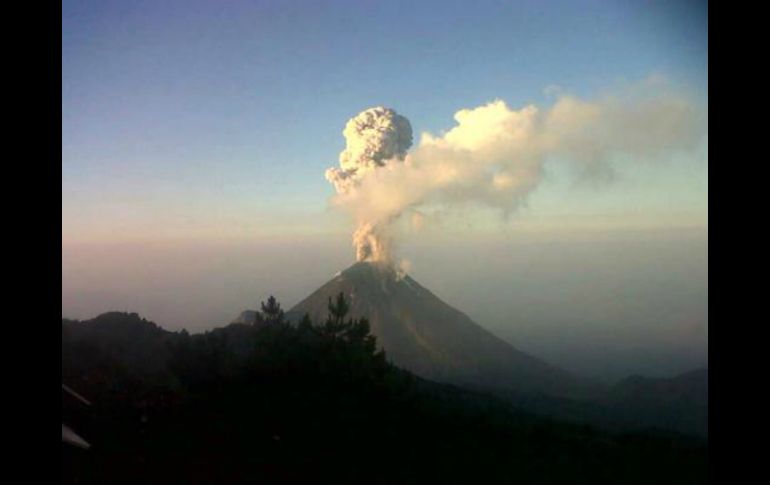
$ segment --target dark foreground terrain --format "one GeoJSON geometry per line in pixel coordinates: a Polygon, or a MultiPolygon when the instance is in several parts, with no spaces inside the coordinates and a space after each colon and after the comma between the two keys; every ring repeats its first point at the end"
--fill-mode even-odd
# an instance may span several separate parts
{"type": "Polygon", "coordinates": [[[517,410],[498,398],[424,380],[390,365],[378,348],[364,320],[345,320],[345,303],[332,304],[327,322],[304,321],[296,326],[285,325],[280,311],[273,305],[258,325],[234,324],[199,335],[166,331],[134,314],[108,313],[89,321],[62,321],[62,380],[92,402],[88,407],[63,395],[63,420],[91,444],[89,451],[62,445],[62,482],[69,483],[510,483],[672,484],[705,483],[707,474],[707,441],[673,434],[614,433],[538,417],[517,410]]]}

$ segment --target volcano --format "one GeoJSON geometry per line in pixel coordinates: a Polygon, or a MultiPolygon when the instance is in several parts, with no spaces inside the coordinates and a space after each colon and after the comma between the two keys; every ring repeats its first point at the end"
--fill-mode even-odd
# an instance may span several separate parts
{"type": "Polygon", "coordinates": [[[373,335],[392,363],[427,379],[454,384],[469,388],[543,394],[564,397],[583,397],[590,386],[571,374],[520,351],[483,328],[464,314],[444,302],[408,275],[400,275],[391,267],[379,263],[358,262],[340,273],[287,312],[287,318],[295,323],[306,313],[317,324],[326,320],[329,300],[342,292],[350,305],[350,316],[356,318],[364,317],[368,319],[373,335]]]}

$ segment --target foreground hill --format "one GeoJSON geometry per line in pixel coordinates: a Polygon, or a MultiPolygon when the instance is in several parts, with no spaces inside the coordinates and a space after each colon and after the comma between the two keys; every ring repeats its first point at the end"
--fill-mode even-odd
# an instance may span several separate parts
{"type": "Polygon", "coordinates": [[[389,364],[363,322],[338,319],[316,327],[306,320],[294,327],[269,319],[258,325],[235,324],[199,335],[167,332],[133,314],[110,313],[86,322],[62,321],[62,380],[92,401],[92,407],[69,413],[72,426],[93,446],[89,451],[63,448],[63,483],[279,483],[316,481],[342,483],[705,483],[707,470],[705,441],[637,434],[612,434],[541,418],[515,410],[498,398],[420,379],[389,364]]]}

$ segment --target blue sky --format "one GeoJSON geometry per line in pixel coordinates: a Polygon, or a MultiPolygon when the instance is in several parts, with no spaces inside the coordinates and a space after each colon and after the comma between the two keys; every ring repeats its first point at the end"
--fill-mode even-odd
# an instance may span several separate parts
{"type": "MultiPolygon", "coordinates": [[[[587,99],[628,82],[659,74],[707,104],[707,10],[698,2],[628,1],[471,2],[331,1],[175,2],[103,1],[64,1],[62,25],[62,171],[63,240],[122,238],[140,232],[166,236],[214,237],[223,224],[245,228],[237,234],[246,238],[251,231],[288,234],[317,231],[332,190],[322,175],[345,145],[341,133],[346,120],[364,108],[380,104],[391,106],[409,118],[416,132],[439,132],[453,127],[453,112],[501,98],[513,107],[550,102],[546,87],[555,86],[587,99]]],[[[559,179],[538,189],[530,204],[533,215],[623,214],[630,211],[655,219],[661,213],[680,212],[683,223],[703,224],[706,216],[707,164],[689,162],[659,170],[649,170],[605,190],[571,189],[559,179]]]]}

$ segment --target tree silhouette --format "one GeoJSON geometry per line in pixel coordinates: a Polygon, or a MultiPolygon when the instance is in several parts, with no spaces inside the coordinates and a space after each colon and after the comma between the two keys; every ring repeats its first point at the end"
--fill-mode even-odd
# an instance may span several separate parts
{"type": "Polygon", "coordinates": [[[308,313],[305,313],[300,321],[298,325],[298,327],[302,332],[312,329],[312,321],[308,313]]]}
{"type": "Polygon", "coordinates": [[[280,324],[284,323],[284,313],[275,297],[270,295],[266,303],[261,301],[261,308],[264,320],[269,324],[280,324]]]}
{"type": "MultiPolygon", "coordinates": [[[[62,320],[62,378],[96,403],[89,416],[71,416],[96,446],[89,457],[74,455],[63,446],[62,483],[115,483],[196,482],[243,483],[257,475],[262,483],[308,482],[353,483],[403,483],[405,470],[419,482],[434,483],[562,483],[576,480],[588,483],[708,483],[708,444],[670,434],[620,434],[520,413],[502,398],[419,379],[389,364],[377,347],[365,318],[352,319],[350,306],[342,294],[330,300],[327,322],[314,322],[306,314],[298,325],[230,325],[191,335],[186,331],[168,332],[127,313],[113,313],[85,322],[62,320]],[[382,466],[380,457],[388,457],[388,466],[382,466]],[[140,415],[150,420],[141,425],[140,415]]],[[[285,319],[279,303],[272,297],[262,304],[262,311],[272,322],[285,319]]]]}
{"type": "Polygon", "coordinates": [[[332,302],[330,296],[328,307],[330,314],[330,318],[334,320],[338,324],[342,323],[350,308],[348,304],[345,299],[344,295],[341,291],[337,296],[334,305],[332,302]]]}
{"type": "Polygon", "coordinates": [[[348,342],[354,346],[359,347],[368,355],[376,353],[376,338],[370,332],[370,324],[366,318],[362,318],[356,321],[352,321],[349,326],[345,329],[345,337],[348,342]]]}
{"type": "Polygon", "coordinates": [[[329,337],[333,340],[335,340],[342,336],[352,324],[350,321],[346,322],[345,318],[349,310],[349,306],[344,297],[344,293],[339,293],[333,303],[331,296],[329,299],[328,307],[329,313],[326,322],[322,329],[324,335],[329,337]]]}

